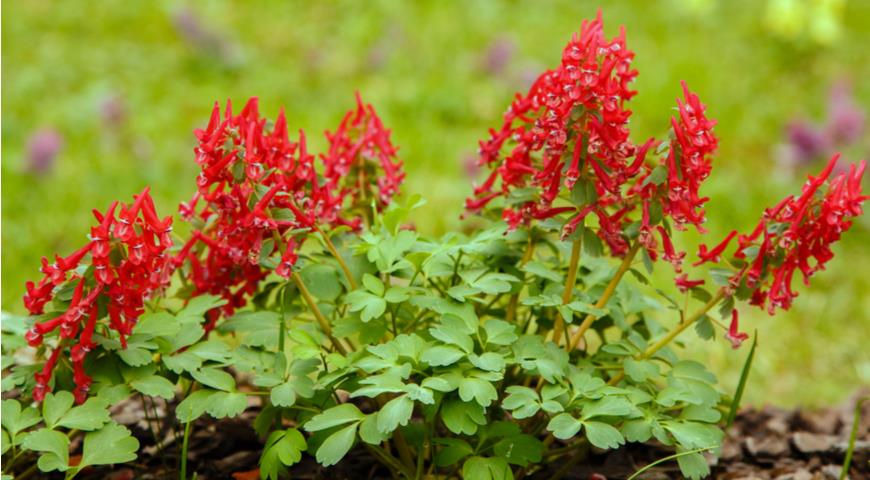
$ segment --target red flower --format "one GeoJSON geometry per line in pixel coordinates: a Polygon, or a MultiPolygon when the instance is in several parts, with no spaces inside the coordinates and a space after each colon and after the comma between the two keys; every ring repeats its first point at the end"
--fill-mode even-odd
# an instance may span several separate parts
{"type": "Polygon", "coordinates": [[[703,280],[689,280],[687,274],[681,274],[676,277],[676,284],[679,290],[684,293],[693,288],[704,284],[706,282],[703,280]]]}
{"type": "Polygon", "coordinates": [[[34,399],[40,401],[49,390],[48,386],[59,355],[65,348],[66,342],[70,342],[70,359],[73,367],[77,401],[84,402],[90,382],[82,363],[86,355],[94,346],[92,338],[99,316],[99,298],[104,299],[109,316],[109,327],[118,334],[122,345],[126,345],[126,339],[143,311],[144,300],[168,284],[171,267],[164,253],[171,245],[171,239],[167,235],[171,225],[171,216],[161,221],[157,217],[147,187],[130,206],[121,205],[118,220],[114,213],[119,203],[114,202],[105,213],[93,212],[99,224],[91,229],[91,240],[83,247],[67,257],[56,257],[55,263],[49,265],[45,258],[41,270],[45,276],[38,284],[27,282],[27,293],[24,297],[24,304],[33,315],[43,314],[46,304],[54,298],[57,288],[69,283],[75,285],[72,298],[61,314],[35,324],[26,334],[27,342],[34,347],[43,344],[45,335],[57,331],[60,340],[42,370],[36,374],[37,386],[34,391],[34,399]],[[76,273],[89,255],[93,276],[76,273]]]}
{"type": "Polygon", "coordinates": [[[398,149],[390,142],[390,130],[386,129],[373,107],[369,104],[364,104],[358,92],[356,95],[357,107],[346,114],[334,133],[326,132],[329,147],[328,152],[320,156],[324,166],[324,174],[328,188],[342,197],[349,196],[352,203],[368,210],[367,199],[374,199],[378,210],[385,208],[399,189],[405,175],[402,169],[403,164],[396,155],[398,149]]]}
{"type": "MultiPolygon", "coordinates": [[[[825,263],[833,257],[831,246],[852,224],[852,218],[862,213],[862,203],[869,197],[863,196],[861,180],[866,166],[865,162],[855,165],[828,181],[840,156],[836,154],[818,177],[810,176],[799,197],[789,196],[773,208],[766,210],[758,225],[749,235],[739,235],[734,256],[739,259],[747,259],[747,264],[730,279],[733,287],[744,284],[751,289],[751,303],[760,307],[767,305],[769,313],[773,314],[776,308],[788,309],[797,294],[792,288],[792,278],[797,271],[801,273],[806,284],[814,273],[824,268],[825,263]],[[821,191],[827,181],[827,189],[821,191]]],[[[708,252],[702,245],[699,264],[709,261],[718,261],[730,241],[737,235],[733,231],[719,246],[708,252]]]]}
{"type": "Polygon", "coordinates": [[[749,338],[748,334],[744,332],[739,332],[738,317],[737,309],[732,309],[732,316],[728,331],[725,336],[732,344],[732,348],[736,349],[740,347],[745,340],[749,338]]]}
{"type": "Polygon", "coordinates": [[[206,329],[210,330],[221,313],[228,315],[247,303],[247,297],[256,291],[257,285],[274,268],[279,275],[289,276],[298,258],[296,251],[305,240],[305,234],[321,225],[332,227],[347,225],[356,230],[360,224],[360,218],[348,214],[348,206],[358,200],[361,208],[368,209],[365,198],[375,198],[380,209],[389,202],[403,179],[402,163],[395,158],[396,148],[389,142],[389,130],[385,129],[372,106],[363,104],[358,96],[357,108],[347,114],[334,134],[326,134],[330,144],[329,154],[320,155],[324,164],[323,181],[319,178],[315,169],[315,156],[308,151],[305,134],[300,130],[298,142],[290,141],[284,111],[280,112],[271,130],[267,129],[267,121],[259,115],[257,98],[251,98],[238,115],[233,115],[229,101],[222,118],[217,103],[206,129],[194,131],[199,143],[195,150],[197,163],[201,166],[197,191],[189,202],[180,204],[180,214],[198,229],[173,260],[176,266],[189,261],[193,296],[208,293],[223,296],[227,301],[221,312],[210,312],[206,329]]]}
{"type": "Polygon", "coordinates": [[[712,167],[709,157],[717,148],[718,140],[712,133],[712,129],[716,122],[705,117],[705,107],[694,93],[690,92],[685,82],[681,82],[684,94],[684,101],[678,100],[679,120],[671,119],[674,136],[667,157],[666,164],[668,173],[667,182],[668,193],[662,200],[664,212],[674,219],[677,228],[682,228],[685,223],[692,223],[702,232],[701,224],[705,222],[703,205],[709,198],[699,196],[699,186],[709,175],[712,167]]]}
{"type": "MultiPolygon", "coordinates": [[[[600,15],[594,21],[582,23],[581,30],[564,49],[561,63],[556,69],[543,72],[526,95],[518,95],[506,113],[500,130],[490,130],[490,139],[481,143],[479,164],[494,167],[488,179],[474,190],[474,197],[466,201],[467,210],[478,211],[498,197],[509,199],[513,190],[534,188],[536,198],[505,206],[503,216],[511,228],[560,213],[551,206],[564,187],[570,190],[580,178],[594,179],[599,199],[594,208],[597,216],[605,222],[598,234],[617,251],[628,250],[613,234],[621,232],[624,212],[609,213],[604,208],[621,200],[620,187],[639,170],[640,164],[628,161],[638,150],[629,140],[627,124],[632,111],[625,109],[625,103],[636,94],[628,86],[638,73],[630,67],[634,54],[626,48],[624,32],[610,41],[603,36],[603,24],[600,15]]],[[[578,205],[570,209],[575,215],[565,228],[568,235],[589,211],[578,205]]]]}

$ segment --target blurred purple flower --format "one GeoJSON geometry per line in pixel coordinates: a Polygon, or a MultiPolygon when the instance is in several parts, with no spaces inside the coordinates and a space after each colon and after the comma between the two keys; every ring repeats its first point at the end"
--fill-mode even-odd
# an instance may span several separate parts
{"type": "Polygon", "coordinates": [[[832,87],[829,99],[827,133],[836,143],[850,144],[859,140],[864,133],[865,127],[865,113],[856,102],[853,95],[851,85],[846,81],[840,81],[832,87]]]}
{"type": "Polygon", "coordinates": [[[510,37],[498,37],[488,47],[481,60],[481,67],[483,71],[491,75],[501,75],[505,70],[514,55],[516,48],[515,42],[510,37]]]}
{"type": "Polygon", "coordinates": [[[173,22],[177,30],[185,40],[195,48],[203,53],[214,56],[228,66],[232,66],[241,62],[240,53],[236,45],[218,32],[205,26],[198,15],[190,8],[182,8],[173,14],[173,22]]]}
{"type": "Polygon", "coordinates": [[[792,146],[793,162],[795,166],[806,164],[816,159],[830,148],[830,138],[824,131],[816,127],[806,120],[796,120],[789,124],[787,128],[787,137],[788,143],[792,146]]]}
{"type": "Polygon", "coordinates": [[[126,119],[126,108],[123,100],[119,95],[113,94],[103,99],[99,107],[101,117],[104,124],[109,128],[116,129],[122,125],[126,119]]]}
{"type": "Polygon", "coordinates": [[[866,112],[855,102],[849,82],[842,80],[832,86],[829,97],[827,117],[823,125],[817,126],[807,120],[799,119],[791,121],[786,128],[785,142],[777,147],[777,157],[780,165],[793,172],[797,169],[829,156],[836,151],[847,151],[856,147],[864,148],[861,144],[862,137],[866,135],[866,112]]]}
{"type": "Polygon", "coordinates": [[[64,140],[62,135],[57,131],[49,126],[38,130],[30,136],[27,143],[26,164],[26,169],[31,172],[39,174],[44,174],[51,170],[55,162],[56,157],[63,147],[64,140]]]}

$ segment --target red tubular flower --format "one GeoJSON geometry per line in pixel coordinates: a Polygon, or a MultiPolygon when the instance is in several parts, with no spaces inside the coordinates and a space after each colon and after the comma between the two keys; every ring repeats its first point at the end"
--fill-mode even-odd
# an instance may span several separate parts
{"type": "MultiPolygon", "coordinates": [[[[593,208],[597,216],[604,221],[598,233],[617,253],[627,251],[620,236],[627,219],[623,211],[621,187],[640,170],[640,163],[628,161],[639,151],[628,138],[627,124],[631,114],[624,104],[637,93],[627,87],[638,73],[630,67],[634,54],[626,48],[624,31],[610,41],[604,37],[600,14],[595,20],[583,23],[580,31],[565,47],[559,67],[542,73],[525,95],[518,95],[505,114],[502,126],[497,130],[490,130],[490,139],[481,142],[479,164],[493,167],[493,172],[483,184],[475,188],[473,197],[466,200],[466,209],[479,212],[498,196],[508,198],[514,190],[531,187],[536,190],[537,198],[504,207],[502,215],[511,228],[526,225],[554,211],[552,205],[564,188],[569,190],[583,177],[595,182],[599,199],[593,208]],[[609,205],[615,205],[616,214],[605,211],[609,205]]],[[[588,211],[580,215],[587,205],[576,205],[571,209],[576,213],[566,225],[565,235],[571,234],[588,211]]]]}
{"type": "Polygon", "coordinates": [[[681,82],[685,100],[678,100],[679,119],[671,119],[674,136],[667,156],[666,163],[668,173],[667,182],[668,193],[663,199],[663,211],[674,219],[676,227],[682,229],[685,223],[693,224],[702,232],[701,224],[705,222],[703,205],[709,198],[699,196],[700,185],[709,175],[712,167],[709,157],[717,149],[718,141],[712,130],[716,122],[705,117],[705,107],[694,93],[690,92],[685,82],[681,82]]]}
{"type": "MultiPolygon", "coordinates": [[[[829,180],[840,155],[835,155],[817,177],[810,176],[799,197],[789,196],[773,208],[766,210],[759,223],[752,233],[739,236],[734,256],[741,259],[745,258],[750,262],[731,279],[732,286],[744,285],[750,289],[751,303],[763,308],[766,304],[769,313],[773,314],[777,308],[788,309],[797,295],[791,286],[794,273],[800,272],[805,283],[833,257],[831,246],[852,224],[852,218],[862,213],[862,204],[869,197],[862,195],[862,178],[867,162],[856,164],[829,180]],[[822,191],[827,182],[827,188],[822,191]]],[[[709,252],[702,248],[700,263],[717,260],[736,233],[732,232],[724,242],[709,252]]]]}
{"type": "Polygon", "coordinates": [[[171,217],[157,222],[152,200],[146,188],[130,206],[121,205],[118,220],[114,213],[118,203],[114,202],[105,213],[93,212],[99,224],[91,229],[91,240],[83,247],[67,257],[59,257],[51,266],[43,259],[44,278],[37,284],[27,281],[27,292],[24,298],[25,307],[34,315],[42,314],[47,303],[54,299],[56,288],[75,282],[72,298],[62,313],[34,325],[26,334],[27,343],[35,347],[43,344],[45,335],[56,331],[60,341],[51,354],[42,371],[36,374],[37,386],[34,391],[34,399],[40,401],[49,390],[48,386],[59,355],[69,342],[76,386],[76,400],[83,402],[91,380],[84,371],[83,360],[94,345],[92,339],[99,313],[98,301],[101,297],[105,300],[110,318],[109,327],[117,333],[123,345],[142,312],[144,300],[168,284],[170,265],[164,253],[172,244],[166,233],[171,225],[171,217]],[[76,272],[83,262],[92,266],[93,276],[82,277],[76,272]]]}
{"type": "Polygon", "coordinates": [[[749,338],[748,334],[744,332],[739,332],[738,317],[737,309],[732,309],[732,316],[728,331],[725,336],[732,344],[732,348],[736,349],[740,347],[745,340],[749,338]]]}
{"type": "Polygon", "coordinates": [[[689,280],[687,274],[681,274],[677,276],[675,281],[678,288],[682,293],[686,293],[686,292],[691,289],[702,285],[706,282],[703,280],[689,280]]]}
{"type": "MultiPolygon", "coordinates": [[[[290,141],[284,111],[280,112],[270,131],[259,114],[257,99],[251,98],[238,115],[233,115],[229,101],[222,119],[219,106],[215,105],[208,127],[194,132],[197,138],[196,159],[201,168],[197,183],[198,188],[190,202],[182,203],[179,209],[183,217],[199,227],[173,260],[174,266],[189,262],[193,296],[208,293],[223,296],[227,301],[221,312],[211,312],[205,329],[210,330],[221,314],[230,315],[237,308],[243,306],[260,281],[274,268],[279,275],[289,276],[298,258],[296,251],[304,241],[304,231],[324,226],[347,225],[354,229],[359,227],[362,219],[349,215],[345,207],[359,200],[362,207],[367,208],[364,199],[376,199],[381,209],[392,199],[404,177],[401,161],[396,159],[396,148],[390,143],[389,134],[372,106],[364,104],[357,96],[357,107],[346,115],[335,133],[327,135],[330,145],[329,153],[320,156],[324,164],[323,180],[319,179],[315,167],[315,156],[309,153],[304,132],[300,131],[298,142],[290,141]]],[[[162,226],[159,220],[149,212],[149,223],[162,226]]]]}
{"type": "Polygon", "coordinates": [[[326,132],[326,137],[329,143],[328,152],[320,156],[324,167],[324,174],[328,188],[343,198],[350,197],[352,204],[358,204],[362,208],[370,208],[365,203],[371,199],[375,199],[378,210],[385,208],[399,189],[404,179],[403,164],[396,155],[398,149],[390,142],[390,130],[386,129],[373,107],[369,104],[365,104],[357,91],[356,97],[357,107],[346,114],[334,133],[326,132]]]}

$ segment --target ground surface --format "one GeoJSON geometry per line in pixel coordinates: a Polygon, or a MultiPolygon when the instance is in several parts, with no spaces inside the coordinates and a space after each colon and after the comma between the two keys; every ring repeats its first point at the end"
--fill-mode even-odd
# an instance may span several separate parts
{"type": "MultiPolygon", "coordinates": [[[[211,2],[109,2],[95,9],[89,2],[31,0],[3,3],[2,176],[2,309],[20,314],[24,282],[37,276],[40,257],[71,253],[84,241],[93,208],[103,208],[150,185],[160,212],[169,214],[196,189],[192,128],[205,125],[212,103],[230,97],[239,105],[249,96],[260,95],[262,111],[273,116],[285,105],[292,129],[305,128],[315,148],[323,145],[322,131],[335,125],[352,103],[355,89],[376,106],[393,133],[409,171],[406,191],[424,194],[430,203],[416,219],[420,232],[438,234],[458,227],[462,200],[471,190],[466,162],[489,127],[495,126],[515,91],[527,87],[531,75],[555,64],[570,35],[601,6],[609,35],[624,23],[640,74],[634,86],[640,93],[631,103],[634,140],[665,134],[682,78],[687,81],[708,106],[722,140],[711,179],[701,192],[709,197],[710,234],[718,238],[732,228],[749,229],[763,208],[799,188],[803,174],[819,168],[820,159],[789,176],[778,168],[775,147],[789,122],[797,118],[824,121],[830,87],[840,79],[852,80],[858,104],[870,106],[870,13],[870,1],[676,0],[505,2],[354,2],[250,2],[223,0],[211,2]],[[38,132],[48,130],[60,137],[58,152],[37,169],[27,147],[38,132]]],[[[859,383],[870,384],[870,359],[865,350],[870,333],[869,218],[836,247],[837,258],[801,294],[792,311],[773,318],[749,307],[740,313],[747,329],[759,328],[760,346],[747,394],[750,401],[824,405],[842,400],[859,383]]],[[[709,364],[728,390],[736,384],[744,354],[734,354],[722,339],[714,343],[689,341],[695,356],[709,364]]],[[[843,153],[851,161],[865,157],[870,148],[867,130],[860,142],[843,153]]],[[[670,272],[662,268],[662,285],[671,285],[670,272]]],[[[698,239],[690,233],[685,246],[693,248],[698,239]]]]}
{"type": "MultiPolygon", "coordinates": [[[[854,398],[837,407],[817,410],[787,410],[778,408],[748,409],[742,412],[731,429],[719,458],[709,457],[715,479],[832,480],[838,479],[854,417],[854,398]]],[[[218,421],[201,419],[194,427],[190,443],[189,472],[196,471],[198,480],[233,478],[237,480],[258,479],[257,464],[262,445],[251,426],[258,410],[255,405],[237,419],[218,421]]],[[[114,417],[133,430],[143,446],[138,460],[134,464],[110,470],[86,470],[79,478],[119,480],[179,478],[176,468],[178,447],[173,437],[162,438],[164,450],[160,453],[148,428],[139,399],[133,398],[114,408],[114,417]]],[[[564,479],[614,480],[626,478],[645,465],[673,453],[657,444],[632,445],[609,453],[591,451],[589,457],[564,475],[564,479]]],[[[292,479],[330,479],[389,478],[389,472],[373,462],[364,450],[356,449],[334,469],[324,470],[308,455],[292,471],[292,479]]],[[[870,479],[870,403],[864,402],[850,479],[870,479]]],[[[652,480],[682,479],[675,462],[666,462],[649,470],[638,478],[652,480]]],[[[553,461],[546,470],[534,474],[531,478],[549,479],[562,465],[553,461]]],[[[165,418],[174,418],[163,415],[166,405],[157,405],[158,413],[165,418]]]]}

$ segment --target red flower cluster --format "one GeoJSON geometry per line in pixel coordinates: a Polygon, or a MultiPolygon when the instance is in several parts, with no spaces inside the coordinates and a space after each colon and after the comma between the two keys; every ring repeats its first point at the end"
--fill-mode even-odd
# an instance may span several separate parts
{"type": "Polygon", "coordinates": [[[624,31],[611,41],[604,37],[600,14],[594,21],[583,23],[580,31],[565,48],[560,66],[541,75],[525,96],[519,94],[506,113],[500,130],[490,130],[491,138],[480,143],[480,165],[497,166],[486,181],[475,189],[473,198],[467,199],[466,208],[472,211],[480,210],[496,197],[507,197],[516,189],[534,187],[538,198],[505,208],[502,214],[512,228],[569,211],[577,211],[577,217],[596,211],[605,233],[620,229],[608,227],[619,224],[624,213],[607,214],[603,207],[619,199],[621,186],[639,171],[643,158],[640,154],[633,163],[627,160],[636,154],[636,146],[629,141],[627,124],[632,111],[625,109],[625,102],[636,94],[628,86],[638,73],[630,67],[634,54],[626,48],[624,31]],[[569,190],[583,176],[594,177],[600,199],[590,210],[582,211],[574,207],[552,207],[563,185],[569,190]],[[514,145],[503,158],[502,150],[510,140],[514,145]],[[497,180],[502,182],[499,190],[495,185],[497,180]]]}
{"type": "Polygon", "coordinates": [[[324,165],[323,175],[330,190],[351,198],[351,204],[365,209],[371,207],[365,202],[375,199],[378,210],[385,208],[391,201],[405,177],[402,161],[397,159],[397,148],[390,142],[390,130],[386,129],[372,106],[364,104],[358,92],[356,98],[357,104],[356,109],[347,112],[337,129],[334,133],[326,132],[329,148],[327,154],[321,154],[321,159],[324,165]]]}
{"type": "Polygon", "coordinates": [[[35,324],[25,335],[30,346],[41,346],[46,334],[58,330],[60,340],[41,371],[35,374],[36,384],[33,395],[35,400],[40,401],[50,391],[49,384],[59,356],[69,341],[76,339],[70,347],[70,358],[74,371],[75,395],[78,402],[84,402],[91,382],[83,367],[84,358],[95,345],[92,339],[98,321],[103,314],[101,308],[104,303],[109,320],[108,327],[118,333],[122,344],[126,347],[126,339],[143,310],[144,300],[168,284],[172,266],[165,252],[171,245],[171,217],[159,219],[147,188],[128,206],[114,202],[105,213],[93,212],[99,224],[91,229],[90,241],[83,247],[67,257],[56,256],[54,264],[43,258],[41,271],[46,275],[38,284],[27,282],[24,303],[32,315],[42,314],[47,303],[58,297],[58,293],[66,287],[72,287],[72,298],[62,314],[35,324]],[[84,262],[90,254],[90,263],[84,262]]]}
{"type": "MultiPolygon", "coordinates": [[[[304,132],[300,131],[298,142],[289,141],[285,114],[281,111],[271,129],[260,115],[256,98],[251,98],[238,115],[234,116],[229,102],[222,117],[216,103],[207,129],[195,131],[199,143],[195,150],[197,162],[202,168],[198,178],[198,191],[191,201],[180,205],[181,216],[196,223],[197,229],[176,257],[177,265],[190,261],[190,279],[194,288],[193,295],[208,293],[219,295],[229,300],[222,312],[228,315],[243,305],[272,268],[281,276],[289,277],[297,260],[297,249],[305,239],[303,234],[321,225],[359,227],[361,218],[346,216],[348,203],[364,197],[375,183],[379,189],[378,199],[381,204],[388,203],[404,176],[400,162],[395,160],[396,148],[389,143],[389,134],[370,105],[364,105],[358,97],[358,109],[347,114],[337,132],[328,136],[331,146],[329,153],[320,156],[325,165],[323,182],[318,176],[313,155],[308,152],[304,132]],[[367,167],[369,158],[376,158],[385,173],[381,176],[367,167]],[[360,174],[350,182],[346,179],[357,167],[360,174]],[[197,204],[201,199],[205,204],[198,209],[197,204]]],[[[221,312],[216,309],[209,314],[207,329],[212,328],[221,312]]]]}
{"type": "Polygon", "coordinates": [[[709,198],[699,196],[700,185],[709,175],[712,167],[709,156],[717,149],[718,141],[711,131],[716,122],[705,117],[705,107],[694,93],[690,92],[685,82],[681,82],[684,94],[684,101],[678,100],[679,119],[671,119],[675,141],[671,142],[666,162],[667,170],[668,193],[662,200],[664,213],[673,219],[677,228],[682,229],[684,224],[689,223],[695,225],[699,231],[704,231],[700,226],[705,220],[703,205],[709,198]]]}
{"type": "MultiPolygon", "coordinates": [[[[715,123],[704,116],[704,107],[683,82],[684,100],[678,100],[679,118],[671,120],[674,132],[667,158],[660,167],[667,174],[654,181],[652,168],[645,163],[647,153],[658,143],[653,139],[637,146],[629,138],[628,122],[632,113],[624,105],[637,93],[628,88],[638,72],[630,68],[634,54],[626,48],[624,31],[610,41],[603,36],[603,24],[600,15],[593,22],[583,22],[580,33],[565,48],[560,66],[541,75],[525,96],[519,94],[506,113],[500,130],[491,130],[489,140],[481,142],[479,164],[494,167],[491,174],[466,202],[467,210],[479,211],[496,198],[504,197],[507,203],[501,214],[511,228],[570,212],[571,217],[563,227],[563,237],[572,234],[590,213],[597,217],[598,235],[610,248],[614,255],[622,256],[630,250],[624,231],[634,221],[630,215],[640,204],[642,215],[639,241],[654,259],[658,256],[658,243],[654,234],[653,207],[673,218],[678,228],[689,222],[698,226],[704,221],[702,205],[708,199],[699,197],[698,189],[711,170],[709,155],[716,149],[717,141],[711,130],[715,123]],[[595,186],[595,199],[587,199],[584,205],[553,206],[565,187],[569,191],[583,178],[595,186]],[[525,190],[532,187],[536,198],[529,199],[525,190]],[[501,153],[510,141],[513,145],[506,154],[501,153]],[[521,190],[519,202],[510,195],[521,190]]],[[[685,253],[675,251],[666,230],[659,227],[665,259],[673,263],[678,271],[685,253]]]]}
{"type": "Polygon", "coordinates": [[[799,197],[789,196],[774,207],[766,210],[757,227],[748,236],[732,232],[718,245],[711,249],[701,245],[698,265],[707,262],[717,262],[735,236],[738,242],[733,256],[746,264],[731,278],[730,285],[735,290],[744,285],[751,290],[751,303],[763,308],[766,304],[770,314],[774,313],[776,308],[788,309],[797,295],[792,289],[792,277],[799,270],[806,284],[814,273],[824,268],[825,263],[833,257],[831,246],[852,224],[851,218],[862,214],[862,204],[869,196],[863,196],[861,181],[867,162],[854,165],[828,181],[839,157],[835,155],[818,177],[810,176],[799,197]],[[820,191],[827,181],[827,191],[820,191]]]}

